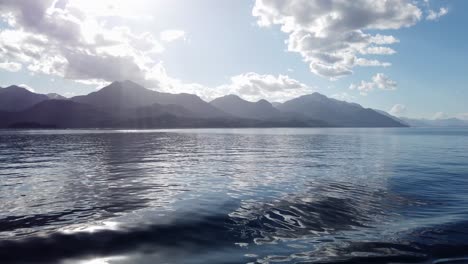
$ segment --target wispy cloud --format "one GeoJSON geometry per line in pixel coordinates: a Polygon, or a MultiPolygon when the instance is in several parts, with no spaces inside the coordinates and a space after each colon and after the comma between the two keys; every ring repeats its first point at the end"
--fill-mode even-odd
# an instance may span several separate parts
{"type": "Polygon", "coordinates": [[[437,20],[441,17],[446,15],[447,13],[448,15],[448,8],[444,7],[441,7],[439,10],[439,11],[430,10],[428,11],[428,15],[426,17],[427,20],[437,20]]]}
{"type": "Polygon", "coordinates": [[[160,33],[161,40],[166,42],[170,42],[181,39],[185,39],[186,34],[184,31],[180,30],[165,30],[160,33]]]}
{"type": "Polygon", "coordinates": [[[0,70],[3,70],[11,72],[17,72],[21,70],[22,68],[22,64],[14,62],[4,62],[0,63],[0,70]]]}
{"type": "Polygon", "coordinates": [[[407,109],[407,107],[405,105],[401,104],[396,104],[390,109],[389,113],[392,115],[397,116],[397,117],[402,116],[406,113],[407,109]]]}

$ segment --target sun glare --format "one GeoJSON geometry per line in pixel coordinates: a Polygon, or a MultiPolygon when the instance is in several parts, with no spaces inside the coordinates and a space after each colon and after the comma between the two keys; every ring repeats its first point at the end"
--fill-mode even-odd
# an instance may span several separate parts
{"type": "Polygon", "coordinates": [[[135,1],[127,0],[102,0],[98,1],[88,0],[71,0],[69,3],[69,7],[73,7],[85,12],[85,15],[89,15],[99,17],[107,17],[105,16],[124,18],[136,18],[140,19],[145,17],[144,13],[146,13],[149,6],[153,7],[157,1],[139,0],[135,1]]]}

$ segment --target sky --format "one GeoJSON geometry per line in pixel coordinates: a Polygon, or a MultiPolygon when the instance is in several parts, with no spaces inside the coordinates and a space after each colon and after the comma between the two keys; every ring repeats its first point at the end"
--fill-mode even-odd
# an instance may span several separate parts
{"type": "Polygon", "coordinates": [[[468,37],[466,33],[468,1],[462,0],[267,0],[236,1],[228,0],[99,0],[0,0],[0,86],[20,85],[38,93],[56,93],[69,97],[93,92],[113,81],[132,80],[150,89],[173,93],[194,93],[208,101],[227,94],[236,94],[247,100],[254,101],[266,99],[272,102],[283,102],[302,95],[317,92],[337,99],[355,102],[367,107],[385,110],[397,116],[420,118],[468,118],[468,66],[468,37]]]}

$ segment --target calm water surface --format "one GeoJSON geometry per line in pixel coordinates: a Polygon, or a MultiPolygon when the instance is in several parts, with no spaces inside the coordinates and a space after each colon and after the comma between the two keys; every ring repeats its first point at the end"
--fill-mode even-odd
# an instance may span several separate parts
{"type": "Polygon", "coordinates": [[[0,130],[0,263],[7,263],[320,263],[468,263],[468,130],[458,129],[237,129],[130,131],[98,130],[0,130]]]}

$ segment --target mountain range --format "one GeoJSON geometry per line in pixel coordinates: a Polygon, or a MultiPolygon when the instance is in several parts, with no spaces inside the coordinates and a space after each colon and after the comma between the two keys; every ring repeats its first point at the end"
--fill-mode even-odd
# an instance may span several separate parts
{"type": "Polygon", "coordinates": [[[417,119],[405,118],[403,117],[399,119],[405,124],[412,127],[468,127],[468,120],[464,120],[456,118],[431,119],[417,119]]]}
{"type": "Polygon", "coordinates": [[[195,95],[183,93],[179,94],[164,93],[144,88],[140,85],[130,81],[117,81],[97,91],[84,95],[66,98],[57,94],[38,94],[17,86],[12,86],[5,88],[0,88],[0,128],[140,128],[177,128],[200,127],[402,127],[408,125],[402,121],[372,109],[365,108],[357,104],[332,99],[318,93],[302,96],[283,103],[271,103],[265,100],[254,102],[247,101],[235,95],[227,95],[208,102],[195,95]]]}

